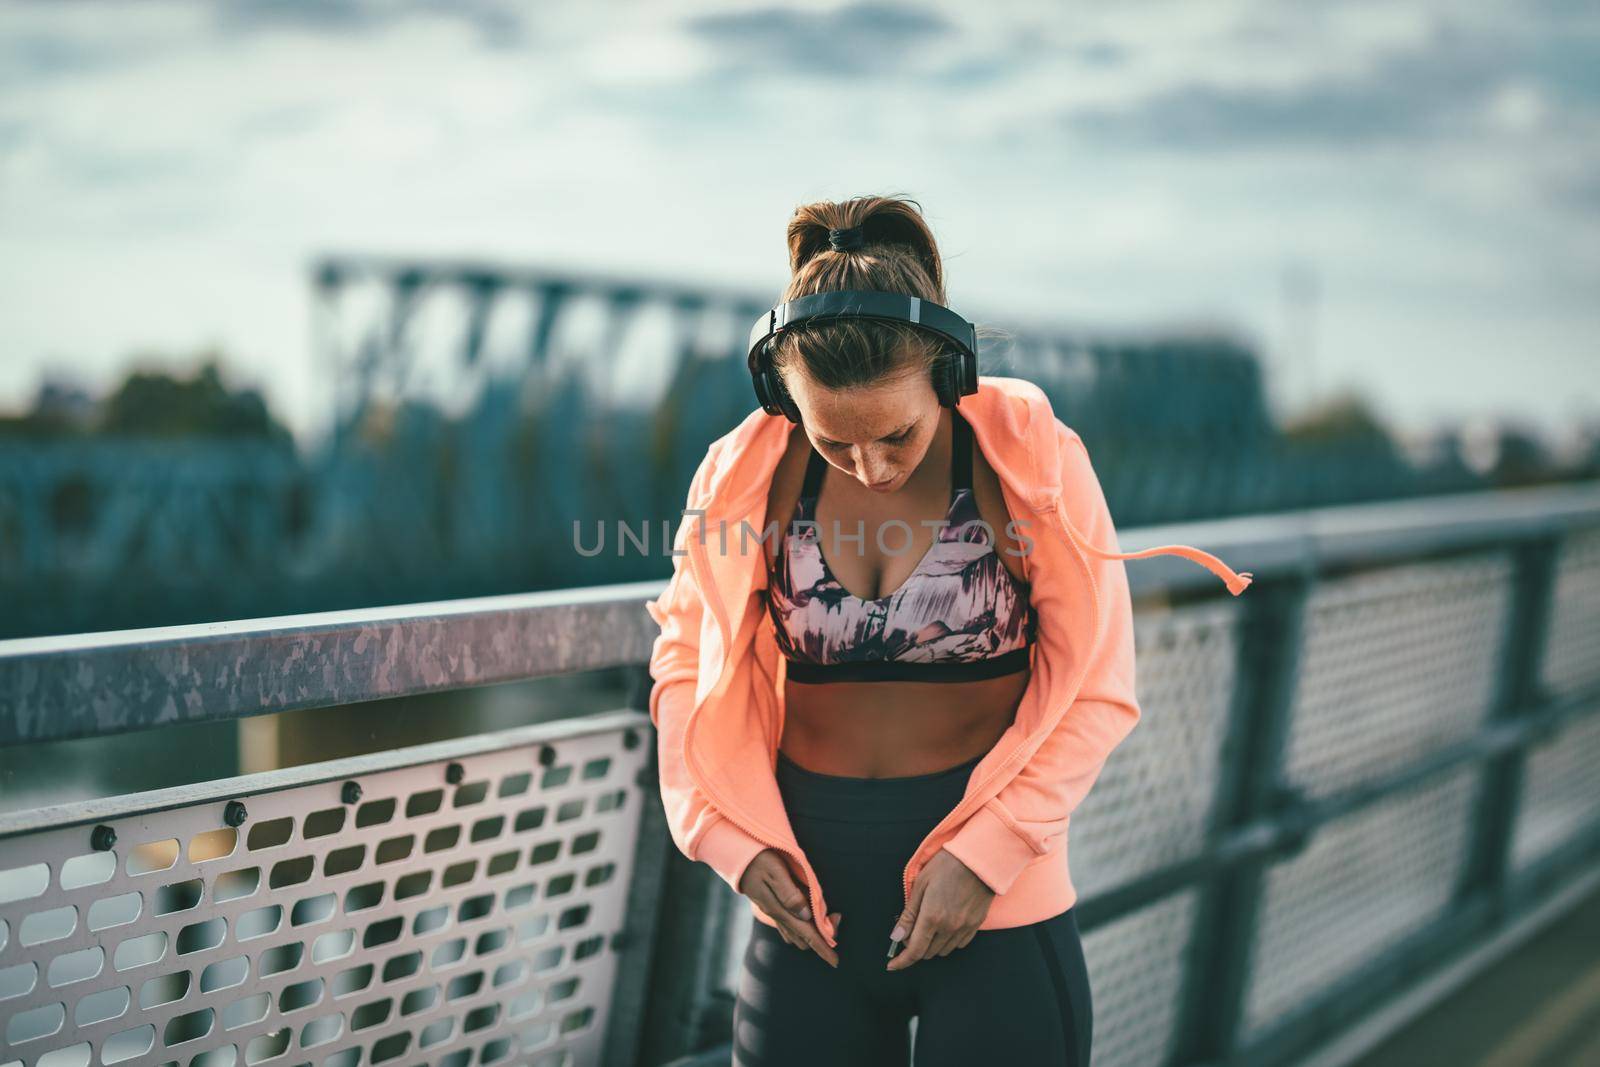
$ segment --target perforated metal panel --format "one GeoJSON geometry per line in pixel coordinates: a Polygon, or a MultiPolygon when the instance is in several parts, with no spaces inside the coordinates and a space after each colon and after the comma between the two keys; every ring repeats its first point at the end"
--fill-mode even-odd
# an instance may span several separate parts
{"type": "Polygon", "coordinates": [[[622,925],[641,808],[637,774],[648,756],[647,716],[605,716],[644,727],[567,728],[554,741],[526,729],[323,766],[363,774],[322,779],[315,767],[121,799],[93,823],[15,833],[0,839],[0,1060],[33,1067],[98,1064],[499,1063],[566,1065],[598,1063],[616,964],[612,936],[622,925]]]}
{"type": "Polygon", "coordinates": [[[1285,763],[1285,777],[1310,796],[1323,796],[1389,775],[1448,745],[1472,737],[1487,721],[1512,588],[1510,559],[1501,552],[1455,560],[1394,567],[1319,584],[1309,598],[1285,763]]]}
{"type": "Polygon", "coordinates": [[[1529,752],[1511,847],[1511,865],[1518,871],[1538,862],[1584,833],[1592,833],[1600,824],[1600,725],[1600,705],[1569,722],[1564,729],[1529,752]]]}
{"type": "Polygon", "coordinates": [[[1600,683],[1600,530],[1587,530],[1570,534],[1562,540],[1558,551],[1548,636],[1541,667],[1541,682],[1550,691],[1557,694],[1577,692],[1600,683]]]}
{"type": "Polygon", "coordinates": [[[1243,1025],[1250,1034],[1257,1033],[1412,933],[1416,933],[1447,909],[1470,839],[1470,809],[1479,775],[1475,769],[1464,769],[1435,779],[1426,787],[1403,792],[1317,830],[1303,853],[1268,870],[1249,978],[1243,1025]]]}

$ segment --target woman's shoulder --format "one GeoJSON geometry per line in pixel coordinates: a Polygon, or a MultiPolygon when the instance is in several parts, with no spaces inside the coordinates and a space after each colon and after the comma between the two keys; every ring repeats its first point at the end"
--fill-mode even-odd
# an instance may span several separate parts
{"type": "Polygon", "coordinates": [[[786,419],[769,415],[757,407],[738,424],[709,443],[691,481],[689,499],[705,504],[713,494],[744,478],[753,454],[766,455],[775,441],[775,436],[784,432],[780,425],[789,425],[786,419]]]}
{"type": "Polygon", "coordinates": [[[989,463],[982,450],[974,441],[972,470],[973,496],[980,515],[989,525],[996,538],[1003,563],[1019,580],[1028,581],[1028,576],[1020,558],[1024,548],[1023,544],[1015,535],[1012,523],[1021,517],[1010,514],[998,474],[989,463]]]}
{"type": "MultiPolygon", "coordinates": [[[[809,439],[800,424],[794,424],[787,446],[772,475],[765,516],[763,522],[764,529],[776,523],[781,527],[793,512],[803,484],[805,470],[812,450],[809,439]]],[[[774,547],[769,545],[769,559],[774,547]]]]}

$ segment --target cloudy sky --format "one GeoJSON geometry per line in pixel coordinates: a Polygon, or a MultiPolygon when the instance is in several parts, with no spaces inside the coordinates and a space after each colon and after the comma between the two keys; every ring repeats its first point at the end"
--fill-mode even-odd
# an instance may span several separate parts
{"type": "Polygon", "coordinates": [[[1390,419],[1412,425],[1497,414],[1549,425],[1600,407],[1600,8],[1587,0],[1501,2],[1125,0],[1113,5],[944,0],[768,6],[707,0],[515,4],[479,0],[67,3],[0,2],[0,407],[18,408],[56,370],[101,389],[141,350],[184,354],[217,343],[302,435],[325,417],[331,380],[312,353],[307,262],[325,251],[471,256],[737,286],[775,297],[786,276],[783,228],[796,203],[885,191],[916,197],[940,236],[955,307],[988,320],[1119,326],[1203,318],[1235,324],[1271,360],[1273,394],[1287,406],[1348,384],[1366,389],[1390,419]],[[1315,279],[1310,318],[1294,319],[1283,297],[1288,273],[1315,279]]]}

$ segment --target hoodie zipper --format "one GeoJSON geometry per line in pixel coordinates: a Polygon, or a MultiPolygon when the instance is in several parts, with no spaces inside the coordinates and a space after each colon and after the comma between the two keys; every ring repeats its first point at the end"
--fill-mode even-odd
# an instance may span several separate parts
{"type": "MultiPolygon", "coordinates": [[[[1095,634],[1090,646],[1092,651],[1098,642],[1100,631],[1100,600],[1097,583],[1086,555],[1071,532],[1069,521],[1061,518],[1061,527],[1068,543],[1072,545],[1088,580],[1094,609],[1095,634]]],[[[902,880],[903,901],[902,914],[908,905],[911,892],[911,864],[928,840],[936,836],[946,824],[963,812],[964,800],[933,828],[914,852],[903,871],[902,880]]],[[[1006,773],[1026,745],[1026,741],[1016,747],[1004,762],[970,791],[976,795],[992,781],[1006,773]]],[[[1046,508],[1036,509],[1037,512],[1058,516],[1062,498],[1054,497],[1046,508]]],[[[1080,674],[1077,684],[1081,687],[1083,677],[1087,672],[1088,660],[1086,656],[1084,669],[1080,674]]]]}
{"type": "MultiPolygon", "coordinates": [[[[699,778],[701,787],[723,816],[762,844],[792,858],[804,872],[808,867],[801,855],[772,839],[772,835],[739,816],[737,806],[710,786],[694,755],[690,741],[699,711],[698,704],[685,729],[685,762],[699,778]]],[[[1133,559],[1171,552],[1186,557],[1210,570],[1224,581],[1233,595],[1239,595],[1251,582],[1251,572],[1234,572],[1213,556],[1186,546],[1156,546],[1136,553],[1095,553],[1110,559],[1133,559]]],[[[706,598],[711,604],[723,636],[724,662],[716,684],[720,683],[729,666],[732,637],[731,626],[704,555],[705,547],[699,538],[690,538],[690,550],[699,568],[706,598]]],[[[1047,513],[1055,518],[1072,546],[1088,579],[1094,610],[1096,643],[1100,634],[1100,601],[1097,583],[1087,556],[1063,510],[1063,497],[1057,492],[1045,506],[1032,509],[1037,513],[1047,513]]],[[[995,771],[985,777],[973,793],[981,792],[990,782],[1008,771],[1027,742],[1023,741],[995,771]]],[[[808,893],[815,922],[825,922],[815,878],[808,876],[808,893]]],[[[963,811],[959,803],[925,838],[923,845],[963,811]]],[[[903,908],[909,901],[911,886],[909,859],[902,876],[903,908]]],[[[1079,687],[1088,668],[1087,660],[1078,680],[1079,687]]],[[[836,939],[824,933],[830,945],[836,945],[836,939]]],[[[701,534],[705,528],[705,516],[701,515],[701,534]]]]}
{"type": "MultiPolygon", "coordinates": [[[[798,868],[804,872],[809,868],[803,858],[783,844],[772,840],[772,836],[739,816],[737,806],[731,803],[714,788],[698,763],[691,741],[699,710],[698,703],[685,728],[684,750],[686,763],[696,775],[702,788],[724,817],[762,844],[794,859],[798,868]]],[[[705,598],[711,605],[723,637],[724,661],[713,689],[719,686],[731,663],[731,628],[724,610],[721,597],[704,556],[704,546],[700,537],[690,536],[690,550],[696,563],[705,598]]],[[[807,876],[807,893],[814,921],[828,922],[822,911],[816,878],[807,876]]],[[[830,947],[836,946],[836,938],[824,932],[830,947]]],[[[703,520],[700,533],[704,533],[703,520]]]]}

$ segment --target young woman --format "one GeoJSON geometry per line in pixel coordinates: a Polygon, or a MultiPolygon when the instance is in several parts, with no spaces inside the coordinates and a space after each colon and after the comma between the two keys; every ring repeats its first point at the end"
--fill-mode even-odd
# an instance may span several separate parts
{"type": "MultiPolygon", "coordinates": [[[[648,609],[662,629],[650,659],[662,798],[675,844],[749,899],[753,918],[734,1014],[735,1062],[743,1065],[1088,1064],[1093,1011],[1067,860],[1067,824],[1112,751],[1137,723],[1132,615],[1123,559],[1175,552],[1210,568],[1238,595],[1251,577],[1188,545],[1123,553],[1083,442],[1055,417],[1041,389],[1018,378],[978,376],[962,350],[915,311],[904,322],[842,314],[783,327],[777,314],[751,362],[763,406],[711,446],[692,483],[674,547],[674,577],[648,609]]],[[[944,274],[935,241],[914,201],[874,197],[801,206],[787,227],[792,277],[783,301],[836,291],[898,294],[945,308],[944,274]]]]}

